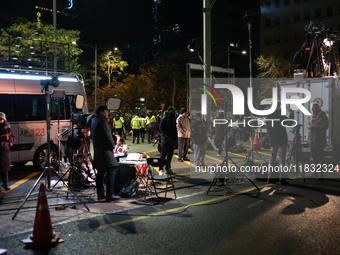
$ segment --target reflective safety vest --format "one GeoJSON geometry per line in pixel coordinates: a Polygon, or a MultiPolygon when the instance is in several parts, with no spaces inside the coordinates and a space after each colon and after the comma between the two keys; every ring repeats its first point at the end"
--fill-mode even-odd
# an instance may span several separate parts
{"type": "Polygon", "coordinates": [[[147,123],[151,122],[156,121],[156,118],[153,114],[151,118],[147,117],[146,118],[146,122],[147,120],[146,124],[147,123]]]}
{"type": "Polygon", "coordinates": [[[140,118],[141,128],[145,128],[147,121],[145,118],[140,118]]]}
{"type": "Polygon", "coordinates": [[[116,120],[115,118],[113,124],[114,128],[119,129],[123,127],[123,121],[122,123],[121,119],[116,120]]]}
{"type": "Polygon", "coordinates": [[[140,129],[141,127],[141,125],[139,117],[135,116],[131,121],[132,130],[133,129],[140,129]]]}

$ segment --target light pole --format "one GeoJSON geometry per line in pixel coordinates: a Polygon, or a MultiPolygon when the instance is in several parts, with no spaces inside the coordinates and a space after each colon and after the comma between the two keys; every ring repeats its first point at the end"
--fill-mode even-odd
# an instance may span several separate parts
{"type": "MultiPolygon", "coordinates": [[[[57,34],[57,9],[56,0],[53,0],[53,28],[54,36],[54,40],[56,40],[57,34]]],[[[54,47],[54,70],[55,74],[54,74],[56,77],[57,67],[57,46],[55,42],[54,47]]]]}

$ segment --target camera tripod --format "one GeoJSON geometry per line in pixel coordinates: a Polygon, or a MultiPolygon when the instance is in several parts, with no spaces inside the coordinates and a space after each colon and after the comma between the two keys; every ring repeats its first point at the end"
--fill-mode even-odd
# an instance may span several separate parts
{"type": "MultiPolygon", "coordinates": [[[[305,78],[309,78],[308,77],[312,70],[308,71],[310,67],[310,69],[312,69],[311,64],[311,59],[315,50],[316,50],[317,60],[319,74],[322,78],[323,70],[323,65],[321,65],[321,60],[320,62],[321,56],[320,42],[319,35],[320,35],[319,33],[315,33],[312,46],[310,50],[310,52],[306,68],[305,78]]],[[[316,77],[314,73],[313,71],[313,77],[316,77]]]]}
{"type": "MultiPolygon", "coordinates": [[[[298,177],[299,174],[298,169],[299,161],[301,164],[301,166],[303,166],[303,161],[301,143],[300,131],[301,125],[299,124],[295,127],[294,128],[294,136],[293,141],[291,146],[287,163],[287,166],[290,167],[291,159],[294,154],[294,161],[296,173],[296,177],[298,177]]],[[[304,179],[305,182],[305,177],[304,168],[302,167],[302,176],[304,179]]]]}
{"type": "MultiPolygon", "coordinates": [[[[252,147],[254,146],[251,146],[251,149],[250,149],[248,154],[243,164],[243,165],[247,166],[245,165],[255,165],[254,161],[253,160],[253,152],[254,152],[267,164],[269,163],[261,156],[257,150],[252,147]]],[[[254,130],[252,130],[251,133],[251,138],[252,136],[251,140],[253,138],[254,130]]]]}
{"type": "MultiPolygon", "coordinates": [[[[239,173],[240,171],[248,180],[248,181],[252,183],[255,188],[259,191],[261,191],[260,190],[256,184],[250,179],[244,171],[241,171],[240,167],[229,157],[228,150],[228,138],[226,138],[226,146],[225,144],[226,150],[226,154],[220,166],[222,169],[224,166],[228,167],[228,160],[230,160],[236,167],[239,173]]],[[[225,173],[217,172],[209,187],[207,191],[206,190],[206,194],[207,196],[212,186],[215,185],[220,177],[225,177],[226,175],[225,173]]]]}
{"type": "Polygon", "coordinates": [[[53,191],[53,189],[51,189],[51,172],[53,172],[63,183],[68,189],[88,211],[90,211],[89,209],[72,190],[65,182],[62,178],[55,170],[51,165],[51,141],[53,145],[53,143],[50,139],[51,120],[50,115],[50,98],[49,87],[47,86],[51,85],[56,86],[53,83],[55,80],[58,81],[58,87],[59,83],[59,82],[56,77],[53,77],[52,80],[52,84],[49,84],[48,81],[41,81],[41,85],[43,86],[42,93],[45,89],[46,110],[47,120],[46,119],[47,129],[47,148],[48,166],[44,168],[44,170],[39,177],[32,188],[27,195],[15,213],[12,218],[13,221],[17,215],[36,187],[39,183],[42,178],[46,175],[47,190],[49,191],[53,191]]]}

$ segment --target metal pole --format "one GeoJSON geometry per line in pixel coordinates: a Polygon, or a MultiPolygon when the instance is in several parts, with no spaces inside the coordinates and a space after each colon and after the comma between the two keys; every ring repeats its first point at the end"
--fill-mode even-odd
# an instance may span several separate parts
{"type": "Polygon", "coordinates": [[[97,44],[95,44],[95,110],[97,107],[97,44]]]}
{"type": "Polygon", "coordinates": [[[250,79],[250,86],[252,89],[252,58],[251,56],[252,52],[252,48],[251,33],[251,22],[248,22],[249,39],[249,63],[250,79]]]}
{"type": "MultiPolygon", "coordinates": [[[[249,38],[249,62],[250,80],[250,88],[252,88],[252,56],[251,58],[252,50],[251,32],[251,23],[249,20],[248,24],[249,38]]],[[[251,132],[251,160],[252,164],[254,162],[253,151],[253,132],[251,132]]],[[[253,116],[251,112],[251,120],[253,116]]],[[[254,136],[255,138],[255,135],[254,136]]]]}
{"type": "MultiPolygon", "coordinates": [[[[204,72],[203,79],[204,77],[204,83],[211,85],[210,72],[211,74],[211,7],[210,5],[211,1],[209,0],[203,0],[203,53],[203,60],[207,67],[208,71],[209,72],[204,72]]],[[[207,97],[207,111],[206,120],[209,124],[210,118],[210,97],[207,97]]],[[[210,125],[207,126],[209,133],[210,131],[210,125]]]]}
{"type": "MultiPolygon", "coordinates": [[[[57,34],[57,9],[56,0],[53,0],[53,24],[54,36],[54,40],[56,40],[57,34]]],[[[54,47],[54,72],[56,75],[57,69],[57,46],[55,42],[54,47]]]]}

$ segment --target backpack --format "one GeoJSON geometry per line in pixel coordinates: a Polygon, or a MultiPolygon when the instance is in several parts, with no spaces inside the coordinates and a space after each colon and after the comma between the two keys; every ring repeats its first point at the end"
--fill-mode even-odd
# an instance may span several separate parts
{"type": "Polygon", "coordinates": [[[122,197],[122,198],[126,198],[135,197],[137,193],[139,185],[138,181],[134,180],[132,180],[130,181],[125,183],[125,184],[122,188],[118,195],[122,197]]]}

